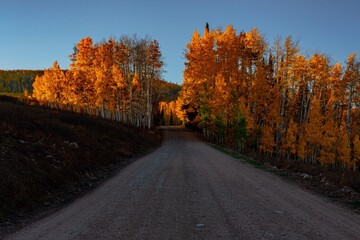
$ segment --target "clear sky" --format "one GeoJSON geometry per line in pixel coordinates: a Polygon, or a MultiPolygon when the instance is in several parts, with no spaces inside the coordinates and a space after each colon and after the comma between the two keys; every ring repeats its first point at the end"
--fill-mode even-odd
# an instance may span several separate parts
{"type": "Polygon", "coordinates": [[[328,54],[334,62],[344,63],[349,54],[356,52],[360,55],[360,0],[223,0],[147,0],[4,0],[0,0],[0,69],[42,69],[49,68],[55,60],[59,61],[62,68],[68,68],[70,62],[67,56],[72,53],[72,48],[81,38],[89,36],[96,42],[107,39],[111,36],[119,37],[124,34],[129,35],[136,34],[140,37],[150,36],[159,41],[166,65],[163,77],[168,81],[181,83],[184,66],[184,52],[185,46],[189,41],[195,29],[202,33],[207,21],[211,28],[224,28],[231,23],[239,32],[243,30],[248,31],[255,27],[265,36],[268,42],[272,43],[277,36],[285,37],[292,34],[294,40],[300,40],[300,44],[303,54],[310,54],[317,51],[328,54]]]}

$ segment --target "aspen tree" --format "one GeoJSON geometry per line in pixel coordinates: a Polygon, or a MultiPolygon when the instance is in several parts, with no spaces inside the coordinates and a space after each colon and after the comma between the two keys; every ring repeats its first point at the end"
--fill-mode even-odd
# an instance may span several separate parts
{"type": "Polygon", "coordinates": [[[296,146],[298,145],[297,141],[297,137],[298,129],[296,123],[291,119],[288,126],[286,134],[284,138],[284,143],[283,143],[285,150],[285,152],[289,160],[290,156],[295,156],[296,152],[296,146]]]}
{"type": "Polygon", "coordinates": [[[64,102],[64,98],[66,78],[64,73],[61,69],[57,61],[55,61],[50,69],[44,71],[44,75],[40,77],[37,75],[33,84],[34,91],[33,92],[33,97],[44,103],[51,104],[60,104],[60,105],[64,102]]]}
{"type": "Polygon", "coordinates": [[[346,107],[347,105],[346,126],[348,135],[350,136],[352,135],[353,109],[354,106],[356,101],[359,102],[360,98],[359,90],[360,88],[360,63],[356,58],[356,53],[355,53],[348,56],[347,64],[346,69],[344,73],[343,79],[345,87],[346,87],[346,107]]]}
{"type": "Polygon", "coordinates": [[[127,100],[127,95],[128,95],[126,91],[127,84],[123,75],[119,69],[114,63],[111,68],[112,76],[113,80],[112,82],[112,86],[111,86],[114,93],[116,108],[117,116],[117,120],[119,121],[123,120],[125,123],[126,119],[125,114],[125,109],[128,103],[127,100]]]}
{"type": "Polygon", "coordinates": [[[359,134],[356,134],[353,141],[354,151],[353,151],[354,153],[353,158],[354,168],[354,172],[356,168],[355,167],[360,161],[360,139],[359,134]]]}
{"type": "Polygon", "coordinates": [[[322,138],[322,130],[321,132],[323,122],[324,120],[323,116],[321,115],[320,104],[319,99],[315,96],[312,101],[311,106],[309,117],[309,122],[307,126],[306,124],[305,134],[306,140],[311,150],[311,162],[315,162],[319,154],[321,147],[323,139],[322,138]]]}
{"type": "Polygon", "coordinates": [[[315,95],[320,102],[320,107],[323,111],[324,110],[330,94],[328,85],[329,86],[330,80],[329,82],[330,72],[329,62],[328,58],[321,54],[314,54],[309,61],[309,66],[310,76],[313,82],[313,86],[312,92],[314,97],[315,95]]]}
{"type": "Polygon", "coordinates": [[[114,111],[114,108],[110,108],[112,104],[111,105],[111,100],[113,99],[111,86],[115,84],[112,83],[113,79],[112,73],[113,57],[114,40],[110,39],[108,42],[104,42],[95,47],[95,57],[93,65],[94,65],[95,77],[94,82],[94,86],[96,93],[96,100],[95,105],[97,108],[101,108],[101,112],[103,119],[105,116],[105,109],[108,109],[114,111]]]}
{"type": "Polygon", "coordinates": [[[311,99],[311,95],[309,87],[309,65],[307,61],[304,56],[300,55],[295,59],[293,68],[291,70],[291,74],[293,75],[294,79],[295,88],[296,90],[292,100],[290,103],[292,110],[293,114],[296,118],[295,121],[300,125],[308,121],[308,117],[311,99]]]}
{"type": "Polygon", "coordinates": [[[318,161],[323,165],[327,165],[331,164],[332,166],[335,162],[336,158],[336,123],[330,113],[326,118],[325,123],[322,127],[321,146],[319,154],[318,161]]]}
{"type": "Polygon", "coordinates": [[[344,112],[344,108],[346,105],[346,87],[343,83],[342,78],[343,72],[343,68],[340,63],[335,63],[330,72],[330,82],[332,86],[333,90],[331,92],[331,96],[330,96],[332,103],[333,101],[333,106],[329,106],[334,109],[333,110],[334,114],[333,116],[335,121],[338,125],[341,123],[343,114],[344,112]]]}
{"type": "Polygon", "coordinates": [[[266,126],[264,127],[263,127],[261,131],[262,131],[260,141],[260,151],[261,151],[270,155],[271,154],[274,152],[276,144],[275,142],[274,135],[274,129],[270,126],[266,126]]]}
{"type": "Polygon", "coordinates": [[[159,43],[155,40],[152,41],[151,40],[147,50],[147,55],[149,70],[146,72],[148,72],[148,76],[146,76],[146,106],[147,128],[151,128],[153,124],[152,122],[153,112],[153,97],[154,93],[155,83],[154,83],[156,78],[160,77],[161,71],[161,69],[163,65],[161,58],[162,55],[160,50],[159,43]]]}
{"type": "Polygon", "coordinates": [[[349,145],[349,137],[347,131],[346,125],[344,124],[342,124],[339,129],[338,132],[336,143],[337,149],[337,158],[344,168],[350,169],[351,168],[353,164],[351,160],[351,149],[349,145]]]}
{"type": "Polygon", "coordinates": [[[93,67],[93,62],[95,58],[95,51],[92,39],[89,37],[82,39],[76,46],[77,51],[70,66],[70,70],[72,74],[72,80],[73,90],[77,98],[75,101],[77,105],[83,106],[88,111],[90,107],[95,107],[95,89],[94,85],[95,79],[95,75],[93,67]]]}

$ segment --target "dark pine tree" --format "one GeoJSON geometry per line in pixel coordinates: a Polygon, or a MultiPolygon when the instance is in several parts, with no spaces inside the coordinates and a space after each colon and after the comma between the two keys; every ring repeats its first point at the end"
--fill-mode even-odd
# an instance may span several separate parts
{"type": "Polygon", "coordinates": [[[205,28],[207,32],[211,31],[209,29],[209,25],[207,21],[206,24],[205,28]]]}

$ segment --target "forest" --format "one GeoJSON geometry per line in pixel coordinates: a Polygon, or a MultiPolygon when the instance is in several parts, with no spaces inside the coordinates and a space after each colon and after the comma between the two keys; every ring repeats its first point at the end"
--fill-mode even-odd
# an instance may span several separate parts
{"type": "Polygon", "coordinates": [[[355,171],[360,163],[360,110],[360,63],[355,53],[349,55],[345,65],[338,63],[333,64],[327,55],[317,52],[309,56],[302,55],[298,44],[290,36],[285,39],[277,38],[271,46],[256,28],[248,32],[238,32],[231,26],[227,26],[225,30],[204,28],[203,36],[196,30],[186,48],[183,86],[176,104],[178,116],[185,116],[188,122],[202,131],[206,138],[220,144],[225,144],[241,152],[255,151],[268,156],[281,157],[291,160],[318,163],[324,166],[336,167],[355,171]]]}
{"type": "Polygon", "coordinates": [[[186,47],[183,86],[166,82],[161,79],[163,64],[159,43],[154,39],[123,36],[116,40],[112,38],[96,43],[89,37],[81,39],[70,56],[71,62],[69,70],[62,70],[56,60],[51,68],[44,71],[0,71],[0,86],[2,91],[19,92],[26,90],[29,99],[51,107],[85,113],[111,119],[144,128],[152,128],[156,125],[177,125],[185,122],[189,126],[200,129],[208,140],[229,146],[240,152],[254,151],[268,156],[281,157],[289,160],[316,163],[355,171],[360,163],[360,78],[360,63],[356,53],[350,54],[344,64],[332,62],[326,54],[317,52],[307,56],[302,54],[299,44],[290,36],[284,39],[278,38],[270,45],[256,28],[248,32],[239,32],[230,25],[225,30],[204,28],[203,36],[196,30],[186,47]]]}
{"type": "Polygon", "coordinates": [[[35,77],[39,75],[39,76],[43,74],[45,72],[42,70],[0,70],[0,93],[16,93],[21,94],[25,92],[32,92],[32,85],[35,79],[35,77]]]}
{"type": "MultiPolygon", "coordinates": [[[[89,66],[87,70],[83,67],[82,71],[89,71],[83,74],[83,78],[93,77],[92,81],[101,74],[97,68],[98,76],[94,71],[96,69],[89,70],[93,64],[92,61],[97,58],[97,65],[105,59],[100,60],[103,56],[96,52],[98,47],[103,44],[112,44],[112,46],[106,46],[114,49],[104,54],[110,54],[109,59],[116,56],[113,63],[108,63],[108,65],[103,65],[103,72],[109,71],[105,77],[110,80],[107,91],[108,95],[107,99],[115,96],[116,74],[124,74],[120,77],[128,76],[122,80],[124,85],[120,86],[120,91],[125,95],[119,98],[119,109],[121,104],[125,105],[129,103],[129,97],[134,91],[141,92],[145,89],[148,90],[148,83],[151,83],[149,95],[154,100],[152,103],[152,125],[170,125],[170,123],[181,124],[181,120],[177,117],[176,112],[175,101],[180,90],[180,85],[162,80],[161,75],[162,70],[161,53],[159,49],[157,49],[159,55],[157,61],[159,61],[158,65],[154,67],[154,70],[148,69],[147,72],[155,71],[149,74],[145,72],[148,59],[151,50],[149,48],[151,44],[157,44],[151,46],[158,48],[158,43],[154,41],[150,43],[151,39],[139,39],[135,36],[131,37],[123,37],[117,43],[112,39],[107,42],[93,44],[91,39],[86,39],[91,41],[90,45],[94,56],[88,55],[87,57],[95,59],[88,59],[89,66]],[[133,88],[131,84],[136,82],[137,80],[141,86],[139,89],[133,88]],[[121,73],[111,72],[112,65],[114,65],[113,72],[117,67],[121,73]],[[135,71],[138,79],[134,82],[135,71]],[[170,122],[170,118],[175,119],[170,122]]],[[[51,68],[44,70],[0,70],[0,95],[25,96],[30,100],[38,100],[41,104],[76,111],[82,111],[94,114],[101,114],[105,117],[110,118],[116,118],[116,110],[114,110],[114,103],[109,100],[100,107],[98,103],[93,105],[87,104],[85,99],[78,102],[69,98],[72,95],[82,94],[86,95],[85,89],[81,89],[81,77],[75,79],[70,77],[74,72],[77,67],[74,63],[79,50],[85,51],[83,46],[85,39],[82,39],[83,43],[78,43],[74,49],[74,54],[69,56],[72,60],[71,72],[67,73],[67,69],[60,69],[59,63],[55,62],[51,68]],[[77,89],[70,89],[69,81],[73,84],[78,84],[77,89]],[[36,79],[37,79],[35,94],[33,85],[36,79]],[[66,86],[66,92],[64,86],[66,86]]],[[[136,113],[130,113],[129,106],[124,106],[122,110],[123,117],[120,119],[120,109],[118,112],[118,121],[127,122],[125,114],[133,115],[136,113]],[[126,112],[124,108],[128,108],[126,112]]],[[[97,78],[97,86],[94,81],[89,87],[95,93],[95,88],[101,86],[97,78]]],[[[148,93],[143,91],[142,98],[148,93]]],[[[131,98],[131,101],[137,101],[138,99],[131,98]]],[[[146,114],[144,113],[141,117],[143,118],[146,114]]]]}
{"type": "Polygon", "coordinates": [[[56,60],[50,69],[46,70],[42,76],[37,76],[33,84],[32,98],[43,104],[53,107],[91,114],[144,128],[152,128],[159,120],[159,101],[169,101],[176,98],[176,94],[179,90],[179,85],[168,83],[161,79],[161,74],[163,70],[162,54],[157,41],[149,38],[140,39],[136,37],[123,36],[117,41],[112,38],[95,44],[89,37],[83,39],[75,46],[73,54],[69,56],[71,60],[70,69],[66,71],[62,70],[56,60]]]}

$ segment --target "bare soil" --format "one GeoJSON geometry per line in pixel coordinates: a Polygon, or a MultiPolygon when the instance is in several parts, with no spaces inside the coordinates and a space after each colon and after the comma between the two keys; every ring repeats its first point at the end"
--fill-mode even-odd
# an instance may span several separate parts
{"type": "Polygon", "coordinates": [[[192,132],[181,128],[169,127],[163,129],[164,140],[160,148],[130,164],[116,175],[93,191],[63,209],[24,228],[5,239],[359,239],[360,219],[359,215],[348,209],[335,204],[326,198],[312,193],[292,182],[286,181],[279,176],[232,157],[207,145],[192,132]]]}

